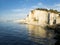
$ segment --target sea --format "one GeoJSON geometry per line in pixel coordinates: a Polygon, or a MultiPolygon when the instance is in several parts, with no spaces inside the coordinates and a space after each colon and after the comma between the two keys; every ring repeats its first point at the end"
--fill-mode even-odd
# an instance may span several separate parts
{"type": "Polygon", "coordinates": [[[55,31],[50,29],[45,28],[35,25],[23,24],[11,22],[0,22],[0,45],[55,45],[57,40],[53,38],[57,35],[56,34],[55,31]]]}

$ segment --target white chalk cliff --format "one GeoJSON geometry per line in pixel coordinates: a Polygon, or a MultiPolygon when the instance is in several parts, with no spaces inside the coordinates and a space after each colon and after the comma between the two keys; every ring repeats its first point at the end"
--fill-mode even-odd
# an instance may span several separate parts
{"type": "Polygon", "coordinates": [[[58,24],[60,23],[60,14],[55,10],[51,10],[36,8],[38,9],[35,9],[30,12],[29,13],[24,22],[24,23],[36,25],[45,26],[49,25],[58,24]]]}

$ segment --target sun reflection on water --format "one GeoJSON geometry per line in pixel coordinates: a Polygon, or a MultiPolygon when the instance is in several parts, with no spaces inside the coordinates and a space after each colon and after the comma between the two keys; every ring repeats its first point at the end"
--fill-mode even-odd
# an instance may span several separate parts
{"type": "Polygon", "coordinates": [[[54,45],[54,40],[53,39],[54,35],[54,31],[52,30],[48,30],[43,28],[39,26],[31,25],[27,25],[28,30],[29,40],[33,41],[34,42],[46,45],[54,45]]]}

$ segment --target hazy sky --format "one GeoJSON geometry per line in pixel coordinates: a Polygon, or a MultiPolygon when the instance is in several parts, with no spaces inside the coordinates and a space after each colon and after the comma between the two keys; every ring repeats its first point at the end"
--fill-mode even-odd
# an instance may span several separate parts
{"type": "Polygon", "coordinates": [[[13,19],[11,20],[16,19],[20,19],[26,17],[30,10],[36,8],[46,8],[50,9],[50,8],[59,10],[60,12],[60,0],[0,0],[0,21],[3,20],[8,20],[13,19]]]}

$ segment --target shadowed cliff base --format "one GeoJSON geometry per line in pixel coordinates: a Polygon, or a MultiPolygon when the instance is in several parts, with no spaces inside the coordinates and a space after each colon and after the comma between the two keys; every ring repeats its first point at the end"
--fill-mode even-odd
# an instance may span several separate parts
{"type": "Polygon", "coordinates": [[[48,29],[59,30],[60,28],[60,24],[55,24],[53,25],[48,25],[47,27],[48,29]]]}
{"type": "Polygon", "coordinates": [[[60,45],[60,24],[56,24],[58,25],[47,26],[48,29],[50,29],[54,30],[55,34],[56,34],[54,38],[56,41],[55,45],[60,45]]]}

